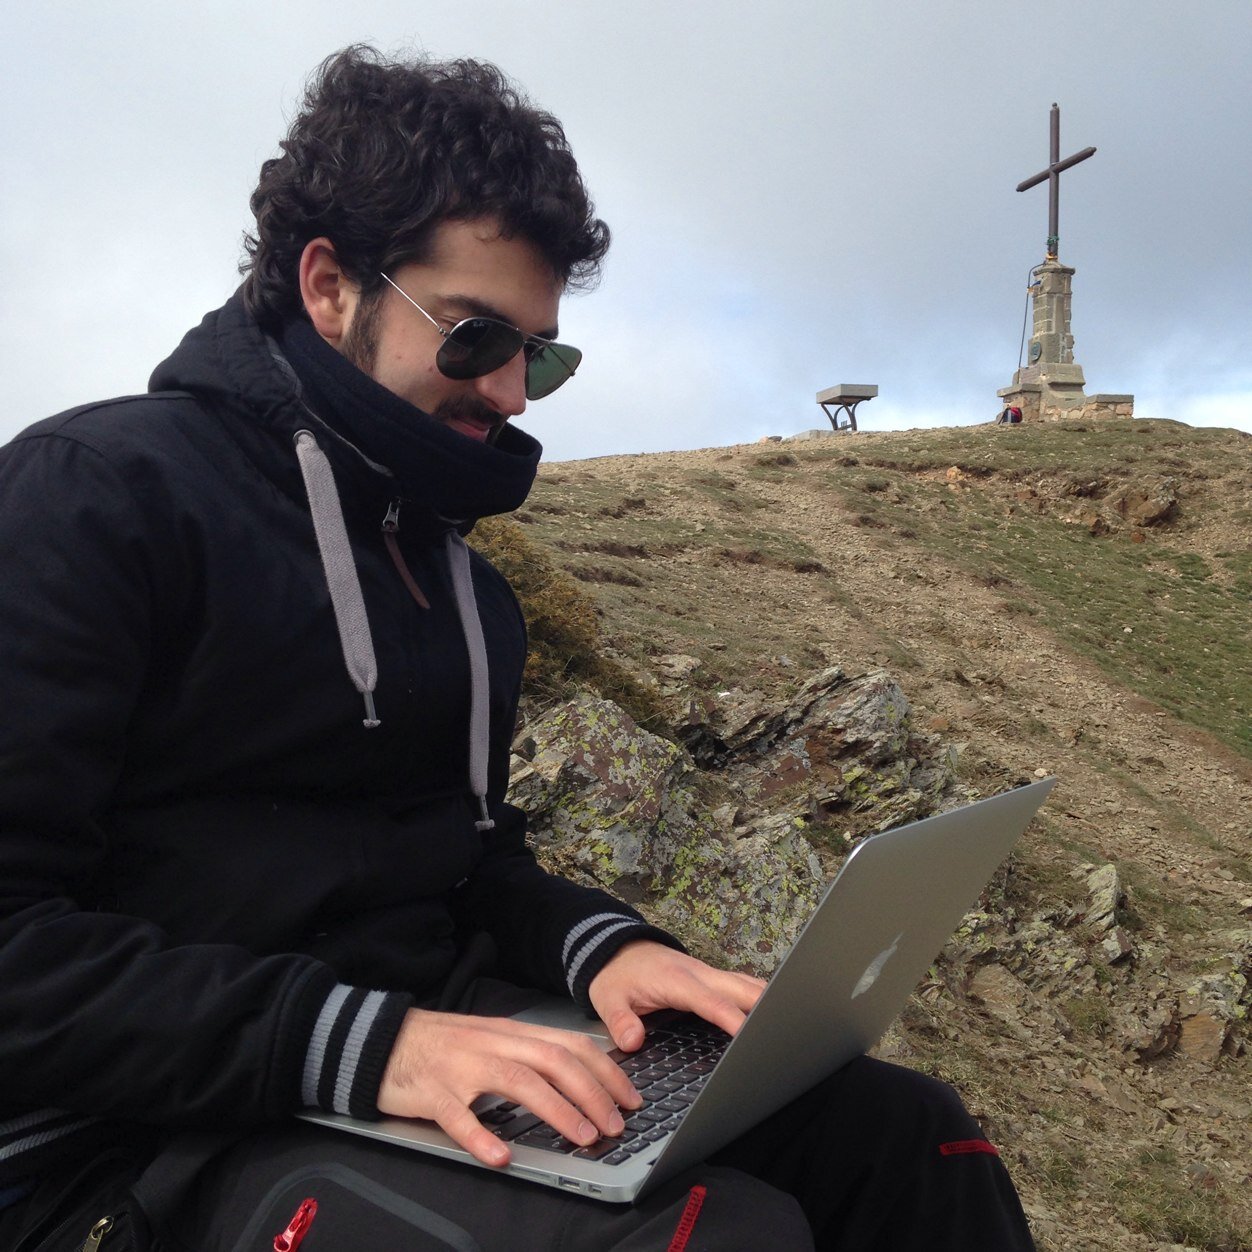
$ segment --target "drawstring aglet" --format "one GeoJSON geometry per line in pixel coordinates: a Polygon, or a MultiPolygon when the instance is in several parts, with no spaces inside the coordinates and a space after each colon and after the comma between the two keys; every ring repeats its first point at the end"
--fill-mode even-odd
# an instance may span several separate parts
{"type": "Polygon", "coordinates": [[[366,717],[362,724],[367,728],[377,728],[381,723],[377,716],[372,692],[365,690],[363,694],[366,710],[366,717]]]}
{"type": "Polygon", "coordinates": [[[482,820],[475,820],[475,829],[480,832],[486,832],[495,828],[494,820],[490,818],[487,809],[485,797],[479,796],[478,801],[482,816],[482,820]]]}

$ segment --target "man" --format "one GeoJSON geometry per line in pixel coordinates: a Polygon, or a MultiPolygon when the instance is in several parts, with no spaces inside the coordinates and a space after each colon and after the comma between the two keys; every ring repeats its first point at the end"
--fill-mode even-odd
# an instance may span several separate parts
{"type": "Polygon", "coordinates": [[[534,477],[540,446],[508,421],[572,376],[581,356],[556,340],[562,292],[593,277],[608,245],[557,122],[523,102],[490,66],[392,63],[357,47],[327,61],[255,193],[246,283],[154,372],[149,395],[88,406],[32,426],[0,455],[4,719],[0,754],[0,1246],[60,1247],[125,1238],[178,1248],[319,1247],[665,1247],[682,1224],[723,1247],[1030,1247],[1021,1208],[990,1146],[938,1167],[939,1140],[986,1143],[951,1092],[914,1074],[861,1061],[818,1091],[817,1113],[788,1110],[640,1207],[606,1206],[293,1123],[300,1108],[432,1118],[485,1165],[504,1165],[510,1150],[469,1109],[486,1090],[519,1102],[581,1144],[616,1134],[640,1098],[618,1068],[582,1038],[504,1018],[525,987],[565,993],[603,1018],[622,1049],[640,1046],[643,1013],[679,1007],[734,1032],[762,989],[758,979],[705,966],[620,901],[543,873],[525,846],[523,815],[503,800],[526,638],[516,602],[501,576],[463,543],[476,518],[517,508],[534,477]]]}

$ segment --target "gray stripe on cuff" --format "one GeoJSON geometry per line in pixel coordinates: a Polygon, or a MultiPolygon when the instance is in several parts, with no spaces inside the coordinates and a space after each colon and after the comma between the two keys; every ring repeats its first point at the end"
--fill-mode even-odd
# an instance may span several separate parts
{"type": "Polygon", "coordinates": [[[32,1126],[66,1117],[67,1111],[53,1108],[47,1108],[0,1123],[0,1140],[32,1126]]]}
{"type": "Polygon", "coordinates": [[[353,1082],[361,1057],[361,1053],[369,1033],[386,998],[386,993],[382,991],[371,991],[365,997],[346,1038],[336,1080],[333,1102],[335,1112],[348,1115],[353,1082]]]}
{"type": "Polygon", "coordinates": [[[567,973],[567,985],[572,995],[578,973],[582,966],[591,954],[595,952],[605,939],[621,930],[641,926],[637,919],[623,919],[616,925],[610,926],[594,937],[584,946],[570,966],[567,973]]]}
{"type": "Polygon", "coordinates": [[[92,1118],[84,1118],[52,1130],[40,1132],[12,1143],[0,1150],[0,1160],[6,1160],[92,1125],[98,1124],[100,1119],[92,1118]]]}
{"type": "Polygon", "coordinates": [[[601,913],[587,918],[578,924],[568,933],[561,956],[561,961],[563,965],[567,964],[574,946],[579,938],[595,927],[605,923],[625,920],[623,914],[601,913]]]}
{"type": "Polygon", "coordinates": [[[313,1030],[306,1055],[302,1078],[301,1101],[307,1107],[317,1107],[318,1087],[329,1037],[345,1001],[352,989],[349,985],[338,984],[331,992],[323,1006],[313,1030]]]}

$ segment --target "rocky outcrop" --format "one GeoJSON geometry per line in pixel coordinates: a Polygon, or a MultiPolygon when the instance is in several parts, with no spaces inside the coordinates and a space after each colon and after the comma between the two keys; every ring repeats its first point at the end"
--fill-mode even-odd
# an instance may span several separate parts
{"type": "Polygon", "coordinates": [[[552,710],[528,726],[519,744],[510,795],[530,812],[532,836],[541,859],[568,875],[608,887],[681,936],[692,947],[734,967],[766,972],[774,967],[815,905],[824,874],[798,822],[784,815],[738,824],[739,809],[728,789],[701,775],[683,747],[640,729],[619,707],[607,701],[586,695],[552,710]]]}
{"type": "Polygon", "coordinates": [[[1172,519],[1177,509],[1179,501],[1176,481],[1169,476],[1157,482],[1132,484],[1114,496],[1110,501],[1111,506],[1121,518],[1133,526],[1144,527],[1158,526],[1172,519]]]}
{"type": "Polygon", "coordinates": [[[681,711],[675,729],[696,762],[734,787],[743,803],[773,812],[786,812],[801,821],[835,829],[839,853],[861,836],[963,803],[975,796],[958,782],[954,770],[958,752],[914,726],[911,706],[900,686],[882,669],[851,675],[835,665],[814,675],[784,704],[772,704],[756,693],[734,689],[704,696],[676,683],[666,692],[681,711]]]}
{"type": "Polygon", "coordinates": [[[666,657],[656,664],[662,690],[676,710],[677,743],[642,730],[615,704],[585,694],[530,721],[516,742],[511,797],[530,812],[532,837],[541,859],[566,874],[607,887],[679,934],[690,945],[738,967],[768,973],[787,950],[837,863],[857,838],[972,798],[952,774],[954,755],[912,726],[911,708],[899,686],[881,669],[850,677],[839,667],[828,668],[804,683],[787,703],[773,705],[755,693],[736,690],[701,696],[691,687],[698,664],[687,657],[666,657]]]}

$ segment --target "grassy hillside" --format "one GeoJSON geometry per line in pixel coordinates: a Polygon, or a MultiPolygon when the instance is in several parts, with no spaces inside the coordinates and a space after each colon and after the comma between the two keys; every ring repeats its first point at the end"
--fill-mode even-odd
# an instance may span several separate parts
{"type": "MultiPolygon", "coordinates": [[[[1080,426],[975,427],[848,437],[667,458],[670,470],[648,483],[644,458],[618,458],[553,467],[545,472],[522,518],[552,549],[568,554],[566,566],[576,577],[599,585],[612,622],[646,640],[655,627],[694,616],[680,578],[668,577],[657,561],[682,557],[733,572],[735,565],[757,565],[787,574],[818,575],[832,599],[855,602],[857,585],[821,561],[816,540],[827,523],[861,529],[884,555],[903,550],[998,592],[1004,613],[1035,617],[1077,656],[1091,660],[1118,681],[1247,754],[1252,748],[1252,437],[1161,422],[1114,422],[1080,426]],[[1178,499],[1163,519],[1139,526],[1118,511],[1118,500],[1136,494],[1178,499]],[[780,515],[777,502],[795,486],[798,516],[780,515]]],[[[726,658],[750,669],[763,638],[747,621],[744,655],[726,658]]],[[[717,634],[694,624],[685,634],[696,644],[717,634]]]]}

